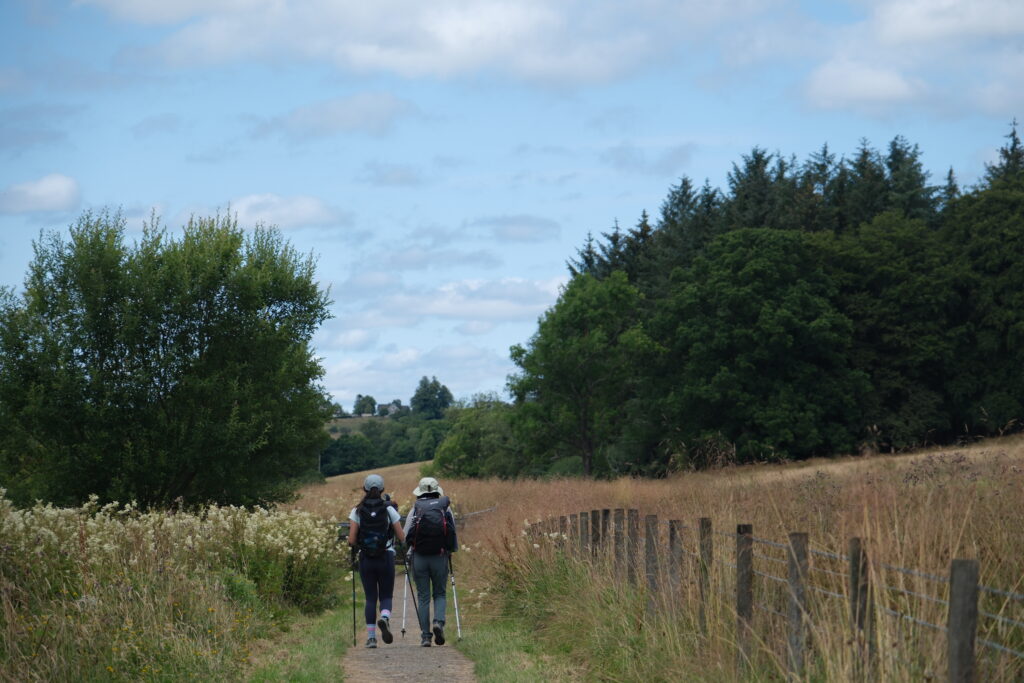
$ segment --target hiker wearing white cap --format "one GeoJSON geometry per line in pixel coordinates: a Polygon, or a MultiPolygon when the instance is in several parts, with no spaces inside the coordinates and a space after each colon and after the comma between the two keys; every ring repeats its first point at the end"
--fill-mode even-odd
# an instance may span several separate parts
{"type": "Polygon", "coordinates": [[[395,554],[393,543],[395,536],[402,543],[405,539],[405,533],[400,523],[400,514],[383,494],[384,480],[379,474],[370,474],[365,478],[363,487],[365,494],[360,504],[351,510],[348,542],[351,547],[359,549],[359,572],[366,599],[364,611],[368,635],[366,647],[377,648],[377,630],[386,645],[394,641],[390,629],[390,617],[393,599],[395,572],[395,554]],[[380,619],[376,620],[378,599],[380,604],[380,619]]]}
{"type": "Polygon", "coordinates": [[[440,645],[445,644],[444,632],[446,603],[446,593],[449,565],[449,555],[458,549],[454,518],[450,506],[450,499],[444,495],[442,488],[434,477],[423,477],[412,493],[418,498],[412,510],[407,516],[405,530],[417,592],[419,621],[421,629],[421,646],[428,647],[433,643],[440,645]],[[431,598],[433,602],[434,615],[432,623],[430,616],[431,598]]]}

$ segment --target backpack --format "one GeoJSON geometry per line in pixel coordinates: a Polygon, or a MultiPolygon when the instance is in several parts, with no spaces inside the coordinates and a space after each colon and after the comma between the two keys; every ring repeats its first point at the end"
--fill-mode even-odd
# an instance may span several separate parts
{"type": "Polygon", "coordinates": [[[388,511],[388,503],[379,498],[368,498],[363,501],[357,509],[357,514],[359,526],[357,534],[357,545],[364,555],[372,558],[379,557],[387,551],[387,547],[392,537],[392,525],[388,511]]]}
{"type": "Polygon", "coordinates": [[[442,554],[450,548],[452,531],[446,512],[450,502],[448,497],[418,499],[414,507],[414,520],[410,535],[409,541],[417,554],[432,555],[442,554]]]}

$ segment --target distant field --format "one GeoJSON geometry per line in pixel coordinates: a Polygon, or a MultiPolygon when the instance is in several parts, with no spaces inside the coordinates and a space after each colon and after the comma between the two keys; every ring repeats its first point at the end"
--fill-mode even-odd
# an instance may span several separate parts
{"type": "Polygon", "coordinates": [[[355,431],[362,425],[368,422],[375,421],[387,420],[388,417],[370,416],[364,417],[333,418],[325,424],[325,428],[330,432],[331,427],[337,427],[338,431],[330,434],[332,438],[337,438],[346,431],[355,431]]]}

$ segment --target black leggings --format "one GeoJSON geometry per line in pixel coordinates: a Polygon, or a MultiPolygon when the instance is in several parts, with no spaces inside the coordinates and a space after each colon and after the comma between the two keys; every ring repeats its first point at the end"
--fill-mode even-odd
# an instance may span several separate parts
{"type": "Polygon", "coordinates": [[[381,610],[391,610],[392,606],[395,575],[395,554],[386,551],[381,557],[371,558],[360,552],[359,572],[366,599],[364,613],[367,626],[376,624],[377,604],[379,598],[381,610]]]}

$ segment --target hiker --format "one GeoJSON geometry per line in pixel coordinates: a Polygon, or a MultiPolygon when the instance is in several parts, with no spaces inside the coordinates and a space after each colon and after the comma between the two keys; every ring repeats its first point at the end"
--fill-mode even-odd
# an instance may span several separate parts
{"type": "Polygon", "coordinates": [[[421,646],[430,648],[432,641],[441,646],[445,643],[444,632],[446,604],[446,584],[448,577],[450,554],[458,550],[454,518],[450,506],[450,502],[434,477],[424,477],[413,492],[417,499],[406,519],[405,535],[409,550],[407,557],[411,564],[417,592],[419,621],[421,629],[421,646]],[[431,598],[433,598],[434,616],[432,624],[430,617],[431,598]]]}
{"type": "Polygon", "coordinates": [[[405,535],[397,509],[383,493],[384,481],[379,474],[370,474],[365,478],[363,486],[365,494],[359,505],[352,509],[349,518],[351,522],[348,539],[348,546],[359,549],[359,572],[366,599],[364,611],[367,627],[367,648],[377,648],[377,629],[386,645],[393,642],[390,624],[395,575],[394,537],[404,543],[405,535]],[[380,619],[376,619],[378,599],[380,604],[380,619]]]}

